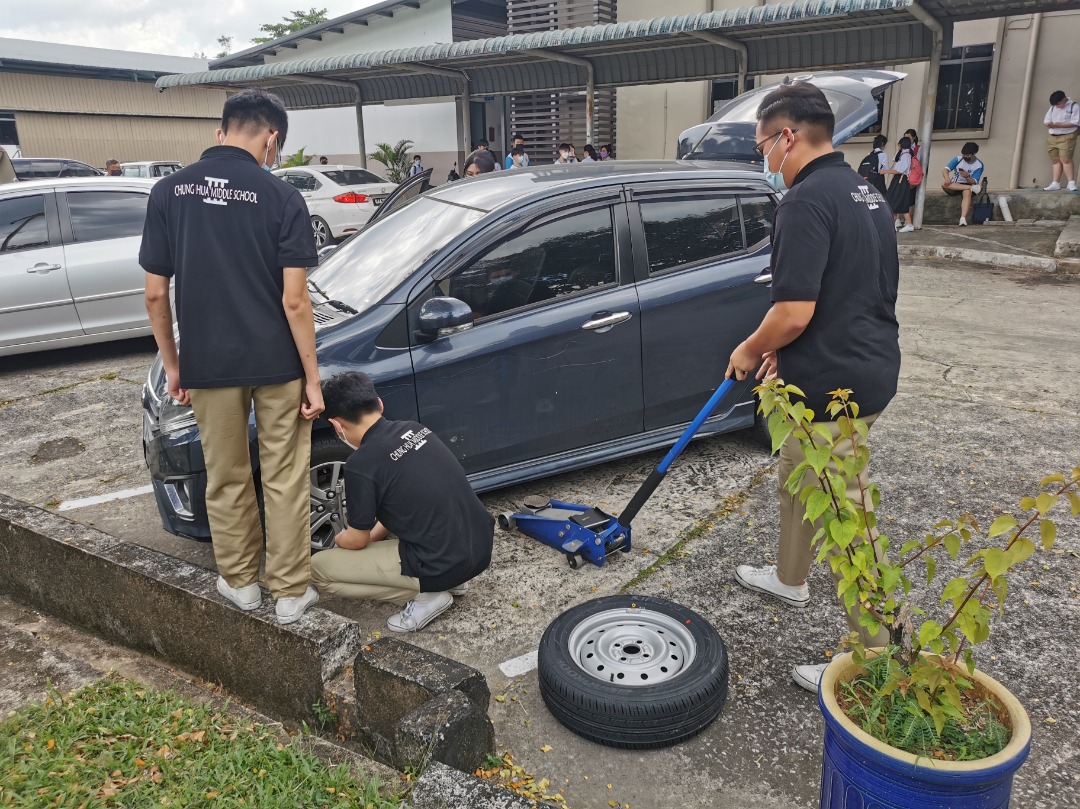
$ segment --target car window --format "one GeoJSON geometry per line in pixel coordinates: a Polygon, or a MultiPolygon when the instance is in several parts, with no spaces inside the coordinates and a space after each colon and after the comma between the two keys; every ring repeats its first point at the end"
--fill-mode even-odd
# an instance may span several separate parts
{"type": "Polygon", "coordinates": [[[309,174],[293,172],[285,175],[284,179],[288,183],[299,190],[304,191],[312,191],[317,190],[320,186],[315,177],[309,174]]]}
{"type": "Polygon", "coordinates": [[[74,163],[65,165],[61,173],[60,177],[84,177],[99,176],[99,172],[91,167],[81,164],[74,163]]]}
{"type": "Polygon", "coordinates": [[[469,304],[477,318],[493,316],[541,301],[553,300],[585,290],[612,285],[616,282],[616,264],[611,209],[604,207],[574,214],[535,227],[502,243],[442,284],[446,293],[469,304]]]}
{"type": "Polygon", "coordinates": [[[655,275],[690,264],[740,252],[744,249],[742,228],[736,198],[732,195],[716,195],[640,202],[640,210],[645,232],[650,274],[655,275]]]}
{"type": "Polygon", "coordinates": [[[121,171],[123,176],[136,177],[145,177],[145,166],[122,166],[121,171]]]}
{"type": "Polygon", "coordinates": [[[331,181],[339,185],[350,185],[380,183],[385,183],[386,181],[368,171],[360,169],[343,169],[320,172],[331,181]]]}
{"type": "Polygon", "coordinates": [[[136,236],[141,236],[147,207],[148,195],[139,192],[117,191],[75,191],[67,193],[67,200],[73,232],[76,242],[87,242],[136,236]]]}
{"type": "Polygon", "coordinates": [[[43,178],[53,178],[60,176],[61,164],[57,161],[44,161],[36,160],[32,162],[32,173],[34,177],[43,178]]]}
{"type": "Polygon", "coordinates": [[[168,176],[181,168],[175,164],[159,164],[152,167],[152,174],[156,177],[161,177],[168,176]]]}
{"type": "Polygon", "coordinates": [[[5,253],[48,246],[49,242],[45,209],[45,200],[43,194],[0,200],[0,254],[5,253]]]}
{"type": "Polygon", "coordinates": [[[747,244],[751,250],[771,238],[773,217],[776,205],[774,199],[768,196],[745,196],[740,198],[744,223],[747,244]]]}

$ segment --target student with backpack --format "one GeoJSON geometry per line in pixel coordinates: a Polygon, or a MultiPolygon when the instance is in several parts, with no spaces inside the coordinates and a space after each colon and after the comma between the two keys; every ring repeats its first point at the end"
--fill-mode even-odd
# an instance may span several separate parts
{"type": "Polygon", "coordinates": [[[894,213],[894,227],[902,233],[914,232],[911,210],[914,206],[916,189],[923,179],[923,174],[921,165],[913,153],[913,144],[911,139],[906,136],[899,140],[899,150],[893,168],[880,173],[894,177],[886,192],[886,199],[894,213]]]}
{"type": "Polygon", "coordinates": [[[879,135],[874,138],[872,151],[860,162],[857,170],[858,174],[872,184],[882,195],[886,195],[886,181],[883,172],[888,171],[890,167],[889,159],[883,150],[888,141],[884,135],[879,135]]]}

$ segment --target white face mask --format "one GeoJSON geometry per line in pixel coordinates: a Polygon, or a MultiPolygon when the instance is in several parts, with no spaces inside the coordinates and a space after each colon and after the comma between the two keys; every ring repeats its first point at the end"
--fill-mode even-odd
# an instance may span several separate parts
{"type": "Polygon", "coordinates": [[[348,441],[340,425],[335,421],[330,421],[334,426],[338,438],[347,446],[354,451],[359,448],[348,441]]]}
{"type": "Polygon", "coordinates": [[[782,173],[783,166],[790,151],[785,153],[778,171],[773,173],[769,167],[769,157],[780,141],[783,137],[782,132],[770,149],[765,155],[763,169],[764,178],[776,191],[781,192],[787,190],[786,182],[782,173]]]}
{"type": "Polygon", "coordinates": [[[563,160],[567,158],[569,153],[565,150],[561,150],[560,152],[560,156],[563,160]]]}

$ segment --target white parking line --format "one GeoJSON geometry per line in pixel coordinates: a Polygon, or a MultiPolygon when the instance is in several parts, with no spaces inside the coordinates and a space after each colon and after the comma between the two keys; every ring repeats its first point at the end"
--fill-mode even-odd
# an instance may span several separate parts
{"type": "Polygon", "coordinates": [[[56,511],[66,511],[137,496],[152,493],[153,489],[152,484],[141,487],[123,490],[107,494],[63,502],[57,507],[56,511]]]}
{"type": "Polygon", "coordinates": [[[499,665],[499,668],[506,677],[514,677],[523,675],[538,667],[538,649],[528,653],[504,662],[499,665]]]}

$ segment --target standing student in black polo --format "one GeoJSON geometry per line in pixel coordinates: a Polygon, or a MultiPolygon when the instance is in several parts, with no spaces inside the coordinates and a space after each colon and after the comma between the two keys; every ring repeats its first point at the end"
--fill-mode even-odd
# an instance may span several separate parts
{"type": "MultiPolygon", "coordinates": [[[[772,253],[772,306],[757,330],[732,352],[728,372],[740,379],[756,370],[758,379],[774,373],[806,392],[806,405],[838,436],[835,422],[827,420],[826,407],[831,389],[850,388],[867,424],[871,425],[896,393],[900,362],[898,327],[895,311],[899,273],[896,237],[890,209],[877,189],[856,173],[832,147],[834,116],[824,95],[810,83],[796,83],[781,87],[765,97],[758,111],[757,136],[766,176],[777,190],[789,189],[775,211],[772,253]]],[[[735,577],[742,586],[774,597],[791,606],[804,607],[810,601],[806,579],[813,557],[811,546],[817,526],[803,520],[805,512],[799,498],[789,495],[784,484],[802,457],[797,438],[793,436],[781,447],[778,473],[780,486],[780,533],[777,565],[760,568],[738,566],[735,577]]],[[[794,668],[793,677],[799,685],[816,692],[823,665],[807,665],[794,668]]],[[[849,613],[848,623],[868,647],[887,644],[887,632],[871,638],[849,613]]],[[[837,446],[837,455],[851,454],[850,441],[837,446]]]]}
{"type": "Polygon", "coordinates": [[[325,416],[335,425],[341,439],[355,450],[344,466],[348,526],[335,537],[337,548],[317,553],[312,560],[312,577],[321,590],[348,597],[386,601],[406,606],[386,621],[389,629],[396,632],[419,631],[451,606],[455,595],[465,595],[469,581],[489,566],[492,552],[494,520],[473,492],[461,464],[431,430],[415,422],[386,420],[382,415],[382,404],[369,377],[359,372],[340,373],[324,383],[325,416]]]}
{"type": "Polygon", "coordinates": [[[151,191],[140,256],[146,275],[146,304],[173,398],[194,408],[207,470],[207,509],[219,574],[217,591],[242,610],[254,610],[262,603],[258,580],[264,538],[253,482],[248,442],[248,418],[254,403],[265,514],[266,577],[280,623],[296,622],[319,597],[310,583],[309,478],[311,423],[322,410],[311,303],[306,288],[306,268],[318,261],[307,205],[298,191],[269,173],[287,133],[287,113],[279,98],[261,91],[248,90],[226,99],[217,146],[206,150],[199,161],[159,181],[151,191]],[[174,277],[176,313],[182,339],[179,354],[173,335],[168,289],[174,277]]]}

